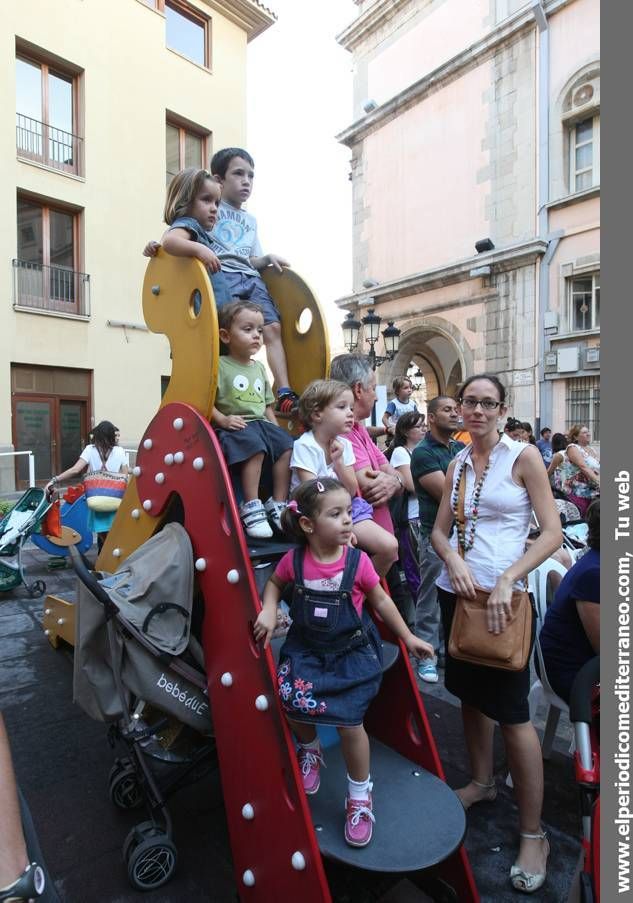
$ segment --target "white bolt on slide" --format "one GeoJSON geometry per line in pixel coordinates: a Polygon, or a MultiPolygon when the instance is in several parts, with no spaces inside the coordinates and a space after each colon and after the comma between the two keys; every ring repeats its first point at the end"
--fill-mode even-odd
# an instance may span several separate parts
{"type": "Polygon", "coordinates": [[[183,452],[181,451],[177,451],[174,455],[174,459],[175,463],[179,464],[183,463],[185,457],[183,452]]]}
{"type": "Polygon", "coordinates": [[[45,615],[51,615],[52,611],[52,609],[50,608],[46,608],[44,612],[45,615]]]}
{"type": "Polygon", "coordinates": [[[170,453],[169,453],[164,456],[164,462],[167,466],[171,466],[174,462],[174,455],[170,453]]]}
{"type": "Polygon", "coordinates": [[[201,572],[206,571],[207,563],[205,558],[198,558],[195,563],[195,567],[197,571],[201,572]]]}
{"type": "Polygon", "coordinates": [[[136,508],[131,511],[131,515],[133,519],[139,519],[141,515],[140,509],[136,508]]]}
{"type": "Polygon", "coordinates": [[[153,447],[153,443],[151,439],[147,438],[148,439],[145,439],[143,443],[143,447],[147,450],[149,450],[153,447]]]}
{"type": "Polygon", "coordinates": [[[178,417],[174,419],[173,424],[173,428],[178,431],[182,430],[184,426],[184,422],[183,418],[179,417],[178,417]]]}
{"type": "Polygon", "coordinates": [[[44,632],[45,636],[50,636],[51,632],[49,629],[45,629],[44,632]]]}
{"type": "Polygon", "coordinates": [[[161,472],[157,472],[159,473],[156,473],[154,478],[156,483],[160,485],[164,483],[165,481],[165,474],[161,472]]]}
{"type": "Polygon", "coordinates": [[[248,820],[252,820],[255,814],[253,806],[249,802],[243,806],[242,811],[242,815],[244,819],[248,820]]]}
{"type": "Polygon", "coordinates": [[[204,461],[202,457],[196,457],[193,462],[193,468],[198,471],[199,471],[203,470],[204,466],[204,461]]]}
{"type": "Polygon", "coordinates": [[[226,672],[222,674],[220,679],[222,686],[229,688],[233,685],[233,677],[230,672],[226,672]]]}
{"type": "Polygon", "coordinates": [[[64,624],[65,623],[65,619],[64,618],[61,618],[57,619],[57,624],[60,626],[64,624]]]}
{"type": "Polygon", "coordinates": [[[292,867],[296,870],[304,870],[306,867],[306,863],[305,859],[303,855],[300,851],[296,851],[292,854],[291,861],[292,867]]]}
{"type": "Polygon", "coordinates": [[[255,885],[255,877],[251,869],[244,871],[242,878],[244,885],[248,887],[251,887],[255,885]]]}
{"type": "Polygon", "coordinates": [[[141,470],[140,466],[137,465],[133,468],[132,472],[135,477],[136,477],[140,476],[142,471],[141,470]]]}
{"type": "Polygon", "coordinates": [[[268,700],[266,696],[262,694],[257,697],[255,701],[256,708],[260,711],[264,711],[268,710],[269,704],[268,700]]]}
{"type": "Polygon", "coordinates": [[[143,501],[143,509],[146,511],[150,511],[152,507],[152,501],[148,499],[147,499],[143,501]]]}
{"type": "Polygon", "coordinates": [[[114,549],[112,553],[113,557],[117,558],[121,556],[121,549],[117,547],[117,548],[114,549]]]}
{"type": "Polygon", "coordinates": [[[237,569],[232,569],[227,572],[226,580],[231,584],[235,584],[239,582],[239,573],[237,569]]]}

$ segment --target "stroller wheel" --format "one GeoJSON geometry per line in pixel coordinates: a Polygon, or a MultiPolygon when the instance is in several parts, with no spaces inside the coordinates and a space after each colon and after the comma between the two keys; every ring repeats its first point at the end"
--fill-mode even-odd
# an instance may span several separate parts
{"type": "Polygon", "coordinates": [[[154,837],[150,837],[141,841],[137,846],[133,846],[127,859],[128,878],[135,889],[142,891],[147,891],[160,887],[169,881],[175,872],[177,861],[177,851],[175,846],[167,835],[161,833],[154,837]]]}
{"type": "Polygon", "coordinates": [[[37,580],[31,585],[27,587],[29,594],[34,598],[39,598],[46,593],[46,583],[41,580],[37,580]]]}
{"type": "Polygon", "coordinates": [[[164,831],[153,821],[145,821],[134,826],[128,834],[123,844],[122,851],[123,858],[126,863],[133,849],[145,840],[158,837],[164,836],[164,831]]]}
{"type": "Polygon", "coordinates": [[[116,760],[110,772],[109,781],[109,796],[114,805],[121,809],[129,809],[138,808],[143,802],[143,795],[134,766],[128,759],[116,760]]]}

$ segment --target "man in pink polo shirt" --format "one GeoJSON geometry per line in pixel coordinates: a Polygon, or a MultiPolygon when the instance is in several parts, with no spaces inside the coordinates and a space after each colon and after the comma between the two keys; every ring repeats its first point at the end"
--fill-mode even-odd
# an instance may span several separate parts
{"type": "Polygon", "coordinates": [[[366,428],[361,421],[370,416],[376,397],[376,377],[366,357],[353,354],[342,354],[332,360],[330,370],[330,378],[338,380],[348,385],[354,394],[354,425],[352,431],[346,436],[352,444],[356,461],[355,469],[362,497],[374,507],[374,521],[386,530],[393,534],[393,525],[387,504],[392,496],[403,491],[403,481],[396,469],[392,467],[382,452],[373,442],[366,428]]]}
{"type": "MultiPolygon", "coordinates": [[[[330,377],[349,385],[354,397],[354,427],[347,437],[352,444],[356,461],[354,467],[362,496],[373,508],[373,521],[393,535],[394,531],[388,504],[392,496],[402,493],[404,486],[400,475],[373,442],[366,428],[361,421],[369,417],[376,399],[376,377],[366,357],[353,354],[341,354],[331,362],[330,377]]],[[[414,618],[414,604],[401,579],[399,562],[395,561],[386,576],[391,595],[406,623],[412,626],[414,618]]]]}

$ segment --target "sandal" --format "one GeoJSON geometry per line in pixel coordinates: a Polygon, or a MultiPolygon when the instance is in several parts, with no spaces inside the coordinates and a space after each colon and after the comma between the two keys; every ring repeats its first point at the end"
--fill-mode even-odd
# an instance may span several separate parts
{"type": "Polygon", "coordinates": [[[44,873],[41,867],[34,862],[28,864],[22,874],[10,885],[0,890],[0,901],[6,901],[6,903],[20,903],[38,898],[42,896],[44,892],[46,883],[44,873]]]}
{"type": "MultiPolygon", "coordinates": [[[[497,796],[497,791],[496,784],[494,780],[489,784],[485,784],[475,780],[471,779],[470,783],[487,792],[480,798],[468,803],[460,796],[459,791],[455,791],[466,812],[472,805],[484,802],[493,802],[497,796]]],[[[460,788],[461,790],[465,790],[467,788],[460,788]]]]}
{"type": "MultiPolygon", "coordinates": [[[[530,873],[525,871],[516,864],[511,867],[510,876],[511,884],[515,890],[526,893],[532,893],[541,888],[546,879],[546,871],[542,873],[530,873]]],[[[546,831],[535,833],[520,832],[520,837],[525,839],[534,840],[547,841],[548,835],[546,831]]],[[[547,847],[547,854],[549,857],[549,841],[547,847]]]]}

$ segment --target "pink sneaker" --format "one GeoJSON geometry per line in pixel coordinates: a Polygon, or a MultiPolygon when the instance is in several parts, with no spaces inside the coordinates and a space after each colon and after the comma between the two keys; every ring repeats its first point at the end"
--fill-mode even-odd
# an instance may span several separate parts
{"type": "Polygon", "coordinates": [[[325,764],[322,756],[320,747],[316,750],[299,745],[297,751],[298,761],[302,776],[304,790],[306,794],[311,795],[315,794],[318,790],[320,786],[320,766],[325,764]]]}
{"type": "Polygon", "coordinates": [[[345,841],[351,846],[360,847],[366,846],[371,841],[375,819],[372,810],[372,796],[370,792],[367,800],[356,800],[346,797],[345,841]]]}

